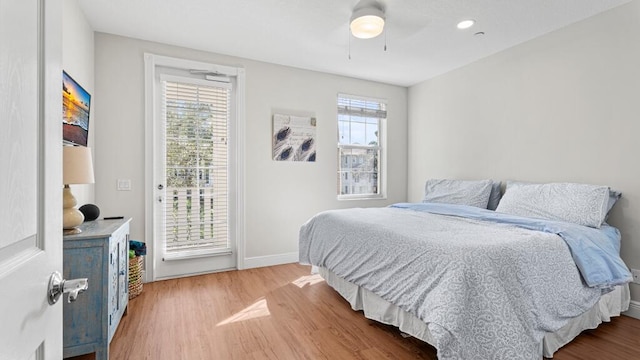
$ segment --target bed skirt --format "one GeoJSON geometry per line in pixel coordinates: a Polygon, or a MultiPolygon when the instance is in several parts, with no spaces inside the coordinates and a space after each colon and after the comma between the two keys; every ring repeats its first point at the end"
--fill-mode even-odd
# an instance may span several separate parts
{"type": "MultiPolygon", "coordinates": [[[[426,342],[435,347],[435,342],[426,324],[413,315],[388,302],[377,295],[339,277],[327,269],[313,267],[313,271],[317,270],[327,283],[349,302],[353,310],[362,310],[366,318],[397,327],[400,331],[426,342]]],[[[583,314],[570,320],[565,326],[553,333],[547,333],[542,341],[541,355],[547,358],[552,358],[554,353],[561,347],[568,343],[583,331],[589,329],[594,329],[603,322],[609,322],[611,317],[619,316],[621,312],[628,310],[630,299],[630,293],[628,284],[621,286],[617,286],[615,290],[603,296],[595,306],[583,314]]]]}

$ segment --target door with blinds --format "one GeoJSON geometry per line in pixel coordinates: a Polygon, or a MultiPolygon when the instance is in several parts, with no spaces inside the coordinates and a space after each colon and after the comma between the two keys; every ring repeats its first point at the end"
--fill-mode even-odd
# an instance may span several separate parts
{"type": "Polygon", "coordinates": [[[158,85],[159,103],[157,134],[155,174],[157,191],[155,229],[155,247],[161,251],[156,251],[154,277],[160,279],[192,275],[236,268],[235,244],[232,240],[230,221],[230,149],[233,112],[232,107],[233,79],[221,76],[205,76],[186,72],[182,75],[160,73],[158,85]]]}

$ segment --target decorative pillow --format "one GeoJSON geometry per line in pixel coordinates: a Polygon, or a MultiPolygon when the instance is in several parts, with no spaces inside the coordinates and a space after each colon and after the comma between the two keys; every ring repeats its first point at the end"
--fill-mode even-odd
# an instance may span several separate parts
{"type": "Polygon", "coordinates": [[[497,207],[499,203],[501,196],[501,182],[499,181],[492,181],[492,186],[490,196],[488,202],[487,209],[491,210],[495,210],[497,207]]]}
{"type": "Polygon", "coordinates": [[[441,179],[431,179],[426,182],[424,202],[444,203],[474,206],[482,208],[487,208],[493,181],[491,180],[463,180],[441,179]]]}
{"type": "Polygon", "coordinates": [[[602,225],[606,215],[609,201],[609,187],[603,186],[567,183],[531,184],[509,182],[496,211],[513,215],[563,221],[598,228],[602,225]]]}

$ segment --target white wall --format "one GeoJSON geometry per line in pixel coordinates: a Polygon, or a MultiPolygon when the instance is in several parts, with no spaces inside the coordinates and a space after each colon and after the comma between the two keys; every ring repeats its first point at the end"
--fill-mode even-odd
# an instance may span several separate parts
{"type": "MultiPolygon", "coordinates": [[[[63,31],[62,38],[63,52],[62,61],[63,69],[72,77],[88,92],[94,97],[94,31],[88,23],[84,14],[80,8],[77,0],[66,0],[61,2],[63,3],[63,31]]],[[[94,203],[94,184],[88,184],[86,185],[71,185],[72,191],[78,202],[78,207],[88,203],[94,203]]],[[[92,102],[92,107],[90,111],[88,146],[93,148],[94,158],[94,166],[95,164],[95,110],[92,102]]]]}
{"type": "Polygon", "coordinates": [[[298,233],[301,224],[317,212],[332,208],[381,206],[406,200],[407,148],[407,88],[399,87],[188,49],[101,33],[95,33],[96,105],[96,118],[102,119],[96,123],[96,201],[105,215],[120,215],[132,217],[132,238],[144,240],[144,188],[153,184],[144,184],[144,89],[143,56],[145,52],[224,65],[241,66],[246,69],[246,166],[245,175],[246,267],[297,261],[298,233]],[[338,92],[382,98],[388,100],[388,196],[387,200],[340,202],[336,200],[337,132],[336,97],[338,92]],[[276,109],[314,112],[318,120],[317,139],[317,161],[313,163],[276,162],[271,160],[271,114],[276,109]],[[132,179],[132,191],[116,191],[116,179],[132,179]]]}
{"type": "MultiPolygon", "coordinates": [[[[620,228],[622,235],[622,256],[629,267],[640,268],[640,168],[637,155],[640,151],[640,0],[628,4],[515,47],[449,73],[409,88],[409,142],[408,201],[419,201],[423,194],[424,181],[429,178],[492,178],[501,180],[560,181],[608,185],[623,192],[623,198],[613,209],[610,223],[620,228]]],[[[640,286],[632,285],[632,298],[640,301],[640,286]]]]}

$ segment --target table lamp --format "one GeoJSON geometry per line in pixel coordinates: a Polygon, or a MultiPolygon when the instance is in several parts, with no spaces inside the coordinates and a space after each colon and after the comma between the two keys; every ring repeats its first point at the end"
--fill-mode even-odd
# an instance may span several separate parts
{"type": "Polygon", "coordinates": [[[82,224],[84,220],[84,216],[76,207],[77,201],[71,192],[69,184],[89,184],[94,183],[94,177],[91,153],[91,149],[83,146],[63,146],[63,181],[64,185],[63,194],[63,231],[64,235],[77,234],[82,231],[77,227],[82,224]]]}

